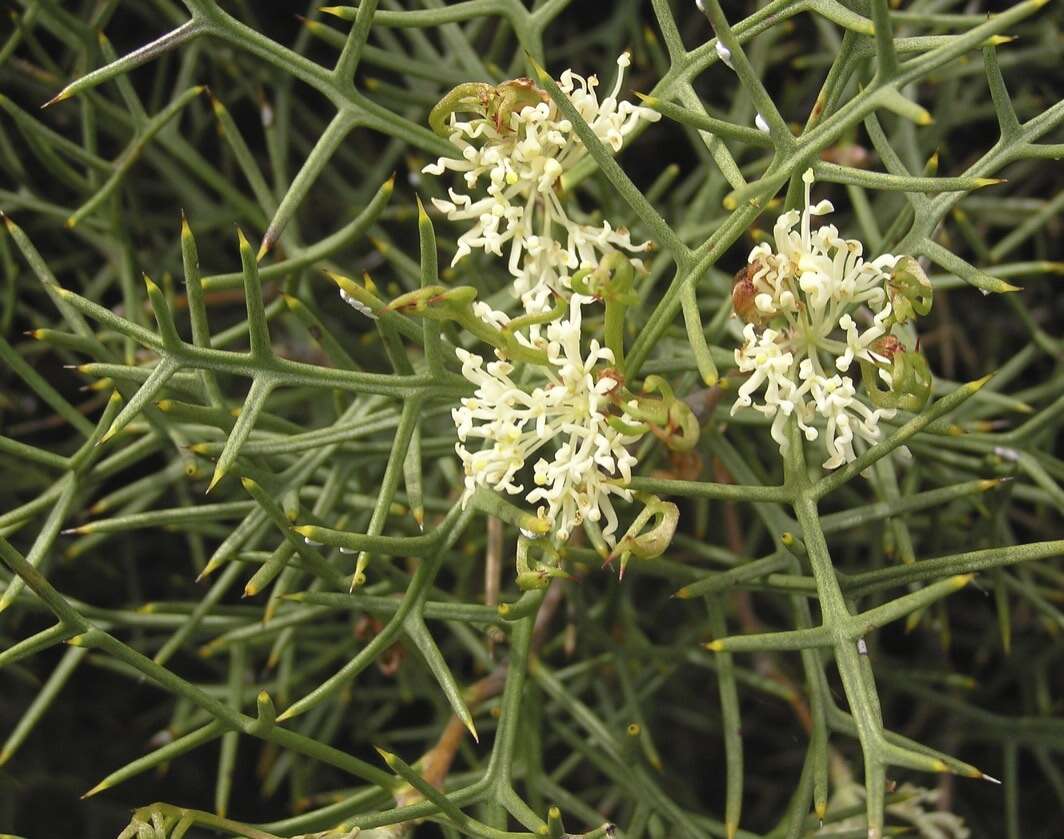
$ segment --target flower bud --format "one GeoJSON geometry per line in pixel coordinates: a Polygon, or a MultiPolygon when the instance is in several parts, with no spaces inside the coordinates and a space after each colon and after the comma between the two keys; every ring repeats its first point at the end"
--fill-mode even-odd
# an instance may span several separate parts
{"type": "Polygon", "coordinates": [[[869,349],[872,354],[886,358],[889,361],[893,361],[896,354],[900,351],[904,351],[904,348],[899,339],[892,335],[885,335],[875,341],[870,345],[869,349]]]}
{"type": "Polygon", "coordinates": [[[521,591],[526,591],[546,588],[554,577],[571,578],[561,567],[561,557],[556,547],[548,540],[541,539],[531,540],[522,536],[518,540],[516,560],[516,582],[521,591]],[[533,552],[540,554],[539,562],[533,559],[533,552]]]}
{"type": "Polygon", "coordinates": [[[862,377],[871,402],[878,408],[891,409],[899,408],[914,413],[921,412],[931,395],[932,377],[927,360],[919,350],[907,351],[891,336],[887,336],[874,344],[872,351],[889,359],[888,364],[880,365],[864,361],[860,362],[862,377]],[[888,390],[881,387],[880,370],[885,370],[890,376],[891,382],[888,390]],[[887,339],[893,339],[892,345],[887,339]]]}
{"type": "Polygon", "coordinates": [[[735,313],[743,322],[752,324],[757,328],[764,324],[763,314],[758,310],[755,300],[757,293],[753,282],[753,278],[758,268],[757,263],[752,263],[743,267],[734,277],[732,292],[732,303],[735,313]]]}
{"type": "Polygon", "coordinates": [[[933,300],[933,288],[918,260],[910,256],[903,256],[896,263],[887,284],[895,323],[904,323],[914,319],[918,316],[925,316],[931,311],[933,300]]]}
{"type": "Polygon", "coordinates": [[[686,402],[676,398],[668,382],[662,376],[652,375],[645,378],[643,393],[626,402],[624,408],[629,416],[643,423],[671,450],[683,452],[690,451],[696,446],[700,433],[700,424],[694,412],[686,402]],[[659,393],[661,397],[647,397],[646,393],[659,393]]]}
{"type": "Polygon", "coordinates": [[[676,400],[669,405],[667,433],[663,440],[668,447],[674,451],[683,452],[688,452],[693,450],[697,444],[700,434],[700,424],[692,409],[683,400],[676,400]]]}
{"type": "Polygon", "coordinates": [[[448,92],[431,110],[428,121],[433,131],[440,136],[446,137],[449,132],[448,119],[452,114],[465,111],[486,115],[495,97],[495,86],[482,82],[466,82],[458,85],[448,92]]]}
{"type": "Polygon", "coordinates": [[[534,107],[541,102],[549,101],[548,95],[527,77],[522,77],[498,84],[494,90],[494,98],[490,106],[488,115],[494,120],[496,130],[502,133],[512,131],[510,117],[527,107],[534,107]]]}
{"type": "Polygon", "coordinates": [[[666,502],[655,496],[650,496],[644,508],[633,522],[606,561],[608,563],[619,556],[620,560],[620,574],[623,578],[624,571],[630,558],[649,559],[660,557],[669,546],[675,533],[679,518],[679,509],[673,502],[666,502]],[[643,530],[649,524],[649,529],[643,530]]]}
{"type": "Polygon", "coordinates": [[[468,309],[478,294],[472,286],[463,286],[448,288],[438,285],[432,285],[423,287],[395,298],[388,306],[388,310],[419,314],[426,317],[439,320],[454,319],[457,312],[468,309]]]}
{"type": "Polygon", "coordinates": [[[599,372],[597,380],[600,383],[607,379],[611,384],[609,388],[604,394],[608,397],[613,398],[622,394],[625,382],[625,378],[622,372],[613,367],[607,367],[599,372]]]}

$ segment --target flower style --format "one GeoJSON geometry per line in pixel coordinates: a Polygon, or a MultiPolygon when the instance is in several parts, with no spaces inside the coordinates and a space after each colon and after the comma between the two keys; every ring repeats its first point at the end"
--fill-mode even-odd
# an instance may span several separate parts
{"type": "MultiPolygon", "coordinates": [[[[843,239],[834,224],[811,229],[811,219],[834,211],[829,200],[811,204],[812,169],[804,172],[805,207],[781,214],[773,230],[775,249],[767,241],[756,246],[750,253],[747,266],[737,275],[732,296],[735,312],[745,322],[742,346],[734,353],[739,372],[751,374],[739,389],[731,412],[748,406],[772,418],[772,435],[783,451],[787,445],[785,420],[793,414],[807,440],[816,440],[822,432],[812,424],[819,418],[824,423],[823,436],[828,455],[823,467],[832,469],[855,459],[855,438],[871,443],[879,439],[879,419],[893,417],[896,405],[920,408],[926,400],[926,390],[908,400],[894,391],[903,384],[894,375],[908,359],[908,370],[916,367],[891,329],[905,318],[896,317],[893,303],[918,297],[921,314],[929,311],[930,287],[913,259],[886,254],[866,262],[860,241],[843,239]],[[850,373],[857,360],[874,408],[857,396],[857,384],[850,373]],[[896,267],[905,264],[904,283],[895,282],[896,267]],[[880,381],[890,390],[890,394],[877,388],[880,381]]],[[[917,373],[909,373],[904,387],[910,387],[917,373]]]]}
{"type": "MultiPolygon", "coordinates": [[[[619,524],[611,496],[630,501],[633,495],[626,487],[637,459],[625,449],[640,437],[617,430],[609,423],[612,392],[620,383],[606,371],[614,361],[613,352],[592,339],[585,356],[581,348],[581,307],[591,300],[575,293],[570,299],[569,318],[550,323],[546,329],[547,366],[532,368],[543,373],[541,382],[533,388],[512,379],[513,365],[502,359],[485,364],[482,356],[458,349],[463,375],[477,387],[473,395],[452,411],[460,442],[455,446],[465,471],[466,498],[481,484],[515,496],[526,492],[517,475],[534,454],[554,447],[553,456],[541,456],[533,466],[534,487],[525,495],[527,502],[539,505],[538,514],[549,521],[558,540],[564,542],[583,521],[603,522],[602,535],[612,547],[619,524]],[[483,447],[472,453],[464,444],[472,437],[485,441],[483,447]]],[[[620,421],[634,423],[626,415],[620,421]]]]}
{"type": "MultiPolygon", "coordinates": [[[[570,289],[569,278],[575,270],[597,264],[600,256],[617,249],[632,252],[648,251],[650,243],[633,243],[627,229],[614,227],[604,220],[599,226],[583,222],[569,212],[560,194],[560,178],[588,153],[576,134],[570,121],[561,117],[546,95],[527,80],[519,79],[460,98],[454,108],[478,111],[481,115],[463,122],[452,109],[447,130],[450,141],[461,151],[461,158],[443,158],[424,167],[423,172],[439,176],[449,170],[462,173],[468,190],[473,191],[485,179],[487,195],[478,199],[450,188],[448,200],[432,199],[450,220],[472,222],[472,226],[461,235],[452,265],[476,248],[507,258],[509,271],[515,278],[515,290],[528,313],[542,312],[550,306],[551,293],[570,289]]],[[[626,52],[617,59],[618,75],[611,92],[599,102],[596,75],[585,78],[567,70],[560,76],[560,86],[597,137],[617,152],[641,120],[656,121],[661,116],[651,109],[617,100],[630,59],[626,52]]]]}

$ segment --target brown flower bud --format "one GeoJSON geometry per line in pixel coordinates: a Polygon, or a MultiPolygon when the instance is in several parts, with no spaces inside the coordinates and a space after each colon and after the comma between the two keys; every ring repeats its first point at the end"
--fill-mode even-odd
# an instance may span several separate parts
{"type": "Polygon", "coordinates": [[[526,77],[521,77],[502,83],[495,88],[495,100],[489,107],[488,115],[492,117],[497,131],[503,133],[511,130],[510,121],[511,114],[520,112],[523,108],[537,105],[541,102],[549,101],[548,95],[534,84],[532,80],[526,77]]]}
{"type": "Polygon", "coordinates": [[[752,280],[758,268],[757,263],[752,263],[743,267],[734,277],[732,292],[732,302],[735,313],[744,323],[751,323],[757,326],[762,325],[764,320],[755,303],[756,291],[752,280]]]}
{"type": "Polygon", "coordinates": [[[900,341],[894,335],[885,335],[878,339],[870,345],[869,350],[874,354],[885,358],[892,362],[897,352],[905,350],[900,341]]]}
{"type": "Polygon", "coordinates": [[[625,383],[625,377],[621,371],[612,367],[603,369],[598,376],[599,381],[606,379],[610,380],[612,383],[606,395],[613,399],[622,395],[622,390],[625,383]]]}

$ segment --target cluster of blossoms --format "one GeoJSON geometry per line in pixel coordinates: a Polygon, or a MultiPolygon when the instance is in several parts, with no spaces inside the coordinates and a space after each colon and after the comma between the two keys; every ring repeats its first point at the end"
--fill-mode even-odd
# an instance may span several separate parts
{"type": "MultiPolygon", "coordinates": [[[[571,201],[562,200],[560,178],[588,153],[569,120],[562,118],[549,98],[528,79],[517,79],[495,87],[484,85],[461,85],[439,104],[433,123],[461,152],[461,158],[442,158],[422,170],[437,176],[451,170],[462,174],[468,191],[483,187],[487,195],[477,198],[450,188],[448,200],[433,199],[434,203],[450,220],[474,223],[460,238],[452,265],[477,248],[507,259],[508,268],[514,278],[514,288],[528,314],[550,310],[552,294],[569,292],[571,275],[581,268],[594,268],[602,255],[618,249],[631,253],[647,251],[651,243],[634,244],[627,230],[611,226],[608,220],[596,225],[578,220],[571,201]],[[458,111],[474,111],[479,115],[467,120],[459,119],[458,111]]],[[[558,84],[596,136],[616,152],[641,120],[656,121],[661,115],[650,109],[617,99],[630,58],[626,52],[617,59],[617,79],[608,96],[598,101],[596,76],[582,77],[566,69],[558,84]]]]}
{"type": "MultiPolygon", "coordinates": [[[[909,827],[909,833],[923,839],[969,839],[971,832],[962,818],[942,806],[940,790],[916,786],[910,783],[902,783],[894,792],[898,800],[886,805],[886,813],[909,827]]],[[[832,812],[858,807],[864,803],[867,794],[863,785],[857,782],[849,765],[836,754],[831,764],[835,788],[831,797],[828,809],[832,812]]],[[[864,815],[858,815],[853,817],[834,822],[827,830],[837,833],[861,830],[865,825],[864,815]]]]}
{"type": "MultiPolygon", "coordinates": [[[[602,535],[612,546],[619,522],[610,495],[631,501],[631,492],[625,488],[637,459],[625,448],[638,440],[638,435],[627,435],[610,421],[610,403],[621,385],[608,366],[596,374],[596,365],[613,365],[614,353],[593,339],[585,356],[581,348],[581,306],[592,301],[575,293],[570,299],[569,317],[549,324],[546,331],[547,365],[535,368],[540,375],[536,387],[513,382],[513,365],[501,359],[485,364],[481,356],[461,349],[457,350],[465,377],[476,385],[476,392],[452,411],[460,442],[456,448],[464,466],[467,494],[481,484],[515,496],[526,490],[518,481],[518,474],[536,453],[553,450],[553,457],[538,457],[533,468],[534,487],[525,496],[530,503],[542,505],[538,513],[550,521],[556,537],[562,542],[586,519],[602,523],[602,535]],[[485,441],[483,448],[470,452],[464,444],[471,438],[485,441]]],[[[629,427],[635,422],[625,415],[620,420],[629,427]]]]}
{"type": "MultiPolygon", "coordinates": [[[[605,295],[617,271],[629,277],[643,266],[630,255],[647,251],[651,243],[633,244],[629,232],[606,221],[592,225],[562,190],[561,177],[588,153],[569,119],[563,118],[546,93],[525,78],[494,85],[458,85],[430,114],[430,125],[460,149],[461,158],[442,158],[422,170],[429,174],[461,173],[467,192],[449,189],[449,200],[432,199],[450,220],[472,224],[460,237],[452,265],[477,248],[505,259],[524,314],[515,320],[480,301],[451,316],[495,347],[497,359],[486,364],[481,355],[458,349],[463,374],[477,389],[452,412],[459,439],[456,449],[465,471],[466,499],[480,486],[526,498],[560,544],[587,522],[609,548],[617,548],[619,523],[613,499],[634,500],[628,485],[637,459],[627,449],[656,425],[637,416],[639,403],[623,386],[621,344],[608,328],[605,344],[592,339],[584,350],[582,309],[605,301],[608,321],[617,321],[620,295],[605,295]],[[516,374],[513,360],[528,361],[516,374]],[[605,279],[597,284],[587,278],[592,273],[605,279]],[[481,443],[474,451],[466,446],[472,439],[481,443]],[[467,194],[482,189],[480,198],[467,194]]],[[[617,79],[610,93],[599,101],[596,76],[584,78],[567,69],[558,85],[598,139],[617,152],[641,120],[658,120],[657,112],[618,99],[629,55],[617,59],[617,79]]],[[[639,523],[664,517],[660,501],[639,523]]],[[[672,418],[659,410],[654,418],[672,418]]]]}
{"type": "Polygon", "coordinates": [[[871,443],[880,438],[879,419],[893,417],[897,408],[919,411],[930,394],[930,375],[922,354],[907,350],[894,328],[931,310],[931,285],[915,259],[885,254],[866,262],[860,241],[843,239],[833,224],[811,229],[811,219],[834,211],[828,200],[811,204],[812,170],[805,172],[805,207],[781,214],[773,230],[775,249],[766,241],[750,252],[747,266],[736,276],[732,297],[735,312],[744,323],[742,346],[734,352],[738,370],[750,375],[739,389],[732,411],[748,406],[772,418],[772,435],[783,451],[787,447],[786,422],[792,415],[808,441],[822,437],[828,456],[823,467],[831,469],[855,459],[855,440],[871,443]],[[871,406],[859,397],[853,367],[858,367],[871,406]],[[813,423],[823,422],[823,434],[813,423]]]}

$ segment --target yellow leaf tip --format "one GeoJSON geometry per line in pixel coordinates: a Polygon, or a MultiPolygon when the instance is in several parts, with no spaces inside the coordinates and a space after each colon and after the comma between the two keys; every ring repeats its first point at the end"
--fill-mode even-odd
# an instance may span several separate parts
{"type": "Polygon", "coordinates": [[[210,494],[217,485],[225,476],[226,472],[219,467],[216,467],[209,484],[206,490],[206,494],[210,494]]]}
{"type": "Polygon", "coordinates": [[[374,746],[375,751],[379,754],[384,761],[390,766],[394,764],[396,760],[396,756],[393,754],[378,746],[374,746]]]}
{"type": "Polygon", "coordinates": [[[41,110],[46,109],[67,99],[71,96],[69,86],[64,88],[52,98],[41,105],[41,110]]]}
{"type": "Polygon", "coordinates": [[[82,795],[80,796],[81,800],[87,799],[109,788],[111,786],[105,780],[92,788],[82,795]]]}

